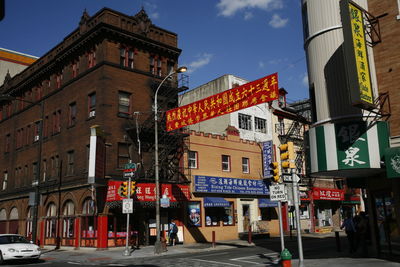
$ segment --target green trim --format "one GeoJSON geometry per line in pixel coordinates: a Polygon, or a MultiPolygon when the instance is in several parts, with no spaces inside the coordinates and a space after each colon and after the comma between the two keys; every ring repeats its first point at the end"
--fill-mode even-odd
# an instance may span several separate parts
{"type": "Polygon", "coordinates": [[[320,126],[315,128],[316,134],[317,155],[318,161],[318,171],[326,171],[327,169],[326,154],[325,139],[325,135],[324,126],[320,126]]]}
{"type": "Polygon", "coordinates": [[[385,152],[388,147],[390,147],[389,134],[389,126],[387,122],[378,122],[377,125],[377,129],[379,146],[379,150],[381,158],[382,161],[384,158],[385,152]]]}

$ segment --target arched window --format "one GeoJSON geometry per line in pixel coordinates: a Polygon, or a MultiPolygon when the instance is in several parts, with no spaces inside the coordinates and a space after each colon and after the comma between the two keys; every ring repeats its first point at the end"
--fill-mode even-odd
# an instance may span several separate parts
{"type": "MultiPolygon", "coordinates": [[[[65,238],[74,238],[74,231],[75,211],[75,206],[73,202],[74,201],[69,200],[64,204],[63,213],[63,217],[64,215],[63,222],[62,237],[65,238]]],[[[71,243],[63,242],[63,244],[68,245],[74,245],[71,243]]]]}
{"type": "Polygon", "coordinates": [[[66,216],[75,215],[75,207],[74,203],[70,200],[65,203],[63,211],[63,215],[66,216]]]}
{"type": "Polygon", "coordinates": [[[97,217],[94,215],[97,213],[97,209],[95,203],[91,198],[87,198],[83,203],[82,212],[82,233],[81,233],[83,241],[83,246],[93,246],[95,245],[94,240],[96,239],[97,235],[97,217]]]}
{"type": "Polygon", "coordinates": [[[10,220],[18,220],[19,218],[18,213],[18,209],[15,207],[14,206],[11,210],[10,215],[10,220]]]}
{"type": "Polygon", "coordinates": [[[7,214],[5,209],[4,208],[0,210],[0,234],[5,234],[6,232],[7,218],[7,214]]]}
{"type": "MultiPolygon", "coordinates": [[[[46,215],[46,230],[45,235],[46,233],[46,238],[54,238],[56,237],[56,233],[57,217],[56,219],[57,213],[57,209],[56,205],[52,202],[47,206],[46,215]]],[[[54,242],[49,242],[52,243],[54,242]]]]}
{"type": "Polygon", "coordinates": [[[4,208],[0,210],[0,221],[4,221],[7,220],[7,216],[6,211],[4,208]]]}

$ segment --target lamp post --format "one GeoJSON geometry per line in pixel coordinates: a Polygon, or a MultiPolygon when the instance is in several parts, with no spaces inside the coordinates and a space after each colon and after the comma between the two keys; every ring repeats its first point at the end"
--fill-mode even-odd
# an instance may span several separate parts
{"type": "Polygon", "coordinates": [[[38,208],[40,193],[39,188],[41,168],[41,159],[43,139],[43,129],[44,107],[44,102],[39,102],[37,103],[18,98],[10,95],[4,94],[0,94],[0,102],[10,102],[15,100],[28,103],[34,105],[40,106],[40,122],[38,125],[38,129],[39,140],[38,147],[38,158],[36,174],[33,181],[32,185],[35,189],[34,194],[34,201],[32,219],[32,239],[33,243],[37,243],[37,234],[38,212],[38,208]]]}
{"type": "Polygon", "coordinates": [[[187,69],[186,67],[182,66],[175,71],[171,70],[169,74],[164,78],[158,86],[155,93],[154,101],[154,105],[155,137],[155,171],[156,205],[156,240],[154,250],[154,254],[160,254],[162,251],[162,247],[160,239],[160,199],[159,176],[159,170],[158,147],[158,107],[157,102],[158,92],[161,87],[166,80],[173,75],[177,73],[181,73],[186,71],[187,69]]]}

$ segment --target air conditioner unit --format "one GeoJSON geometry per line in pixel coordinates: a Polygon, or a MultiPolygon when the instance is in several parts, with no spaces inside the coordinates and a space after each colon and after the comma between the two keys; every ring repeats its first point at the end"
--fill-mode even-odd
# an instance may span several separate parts
{"type": "Polygon", "coordinates": [[[94,117],[96,114],[95,110],[91,111],[89,113],[89,118],[94,117]]]}
{"type": "Polygon", "coordinates": [[[35,135],[34,138],[34,140],[35,142],[39,140],[39,135],[35,135]]]}

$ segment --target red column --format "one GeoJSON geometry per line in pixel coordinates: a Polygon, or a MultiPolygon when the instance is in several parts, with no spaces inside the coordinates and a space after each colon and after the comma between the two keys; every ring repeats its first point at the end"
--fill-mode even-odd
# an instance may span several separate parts
{"type": "Polygon", "coordinates": [[[81,233],[80,228],[80,222],[81,218],[80,217],[76,217],[74,223],[74,230],[75,236],[74,245],[75,249],[78,249],[80,246],[80,237],[81,233]]]}
{"type": "Polygon", "coordinates": [[[288,213],[287,204],[286,202],[283,206],[282,204],[282,218],[283,230],[284,232],[288,232],[289,230],[288,217],[288,213]]]}
{"type": "Polygon", "coordinates": [[[40,226],[39,233],[39,240],[36,240],[40,243],[40,247],[43,247],[45,244],[45,220],[41,220],[39,223],[39,228],[40,226]]]}
{"type": "Polygon", "coordinates": [[[98,215],[97,220],[98,224],[97,225],[97,248],[100,249],[104,249],[108,247],[108,240],[107,229],[108,219],[107,215],[98,215]]]}

